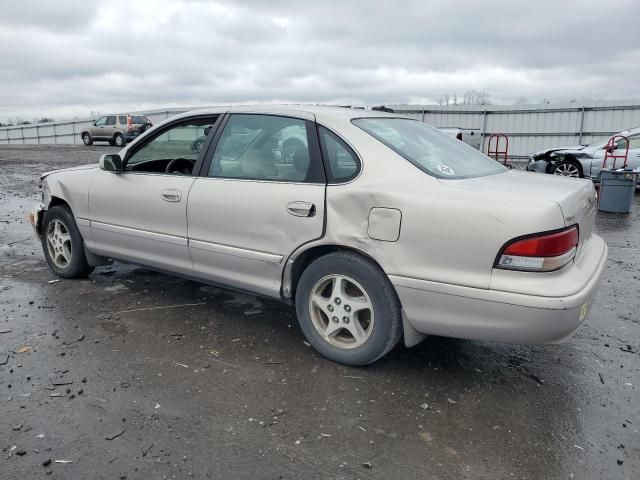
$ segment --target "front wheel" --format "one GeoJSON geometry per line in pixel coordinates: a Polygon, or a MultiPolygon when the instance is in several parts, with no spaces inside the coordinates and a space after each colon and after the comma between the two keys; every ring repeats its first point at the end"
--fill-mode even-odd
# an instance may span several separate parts
{"type": "Polygon", "coordinates": [[[348,365],[361,366],[374,362],[392,349],[398,342],[402,334],[401,309],[396,293],[384,272],[371,260],[352,252],[343,251],[329,254],[319,258],[310,264],[302,274],[296,290],[296,308],[299,324],[308,341],[324,356],[334,361],[348,365]]]}
{"type": "Polygon", "coordinates": [[[564,160],[557,163],[552,167],[551,172],[553,175],[573,177],[576,178],[582,178],[582,170],[581,166],[577,161],[573,160],[564,160]]]}
{"type": "Polygon", "coordinates": [[[93,144],[93,140],[91,136],[88,132],[86,132],[82,134],[82,139],[84,144],[88,146],[92,145],[93,144]]]}
{"type": "Polygon", "coordinates": [[[88,264],[84,250],[84,243],[71,212],[66,206],[58,205],[47,210],[43,219],[41,240],[46,261],[53,272],[64,278],[75,278],[87,276],[94,268],[88,264]]]}

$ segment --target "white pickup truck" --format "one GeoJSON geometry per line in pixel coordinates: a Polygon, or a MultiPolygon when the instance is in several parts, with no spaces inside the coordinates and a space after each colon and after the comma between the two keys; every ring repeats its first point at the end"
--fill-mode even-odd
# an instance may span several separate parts
{"type": "Polygon", "coordinates": [[[439,130],[446,134],[457,138],[475,149],[480,150],[481,139],[480,130],[476,129],[453,127],[438,127],[438,131],[439,130]]]}

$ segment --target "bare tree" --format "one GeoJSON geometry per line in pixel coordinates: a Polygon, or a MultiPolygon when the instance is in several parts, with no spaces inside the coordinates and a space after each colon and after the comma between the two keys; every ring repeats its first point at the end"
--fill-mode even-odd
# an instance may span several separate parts
{"type": "Polygon", "coordinates": [[[470,90],[464,94],[463,103],[465,105],[490,105],[491,103],[489,94],[483,91],[470,90]]]}

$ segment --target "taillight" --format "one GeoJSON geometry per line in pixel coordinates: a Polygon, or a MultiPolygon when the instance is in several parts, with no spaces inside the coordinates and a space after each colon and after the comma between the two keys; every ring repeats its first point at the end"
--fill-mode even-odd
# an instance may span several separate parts
{"type": "Polygon", "coordinates": [[[573,226],[563,230],[547,233],[536,234],[513,240],[505,245],[498,256],[495,267],[504,269],[530,271],[552,271],[561,268],[573,260],[578,243],[579,235],[577,226],[573,226]]]}
{"type": "Polygon", "coordinates": [[[128,130],[130,133],[133,129],[133,123],[132,118],[133,117],[129,116],[127,118],[127,124],[128,130]]]}

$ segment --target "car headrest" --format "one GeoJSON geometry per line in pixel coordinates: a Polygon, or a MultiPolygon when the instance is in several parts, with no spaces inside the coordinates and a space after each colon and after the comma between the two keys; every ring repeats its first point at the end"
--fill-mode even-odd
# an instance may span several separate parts
{"type": "Polygon", "coordinates": [[[275,165],[272,159],[267,159],[259,149],[252,149],[243,154],[241,162],[241,167],[245,176],[252,178],[267,178],[275,175],[275,165]]]}
{"type": "Polygon", "coordinates": [[[306,173],[308,170],[310,162],[310,158],[309,153],[307,148],[301,145],[296,145],[293,149],[293,165],[296,170],[300,172],[306,173]]]}

